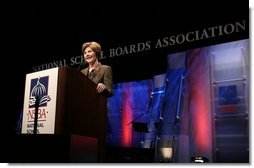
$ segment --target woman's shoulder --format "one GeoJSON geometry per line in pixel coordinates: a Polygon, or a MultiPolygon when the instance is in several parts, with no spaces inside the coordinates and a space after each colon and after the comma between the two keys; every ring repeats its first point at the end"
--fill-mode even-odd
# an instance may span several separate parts
{"type": "Polygon", "coordinates": [[[101,64],[101,68],[104,69],[111,69],[111,66],[103,64],[101,64]]]}

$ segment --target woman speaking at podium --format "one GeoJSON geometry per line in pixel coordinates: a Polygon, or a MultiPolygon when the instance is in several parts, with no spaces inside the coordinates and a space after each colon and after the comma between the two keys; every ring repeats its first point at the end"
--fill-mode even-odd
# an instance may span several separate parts
{"type": "Polygon", "coordinates": [[[88,63],[88,67],[82,70],[81,71],[81,72],[94,82],[97,86],[96,91],[97,89],[97,93],[102,93],[106,95],[107,97],[111,97],[113,94],[113,84],[112,73],[112,69],[110,66],[101,64],[98,59],[101,53],[101,45],[98,43],[93,41],[91,42],[87,42],[83,43],[82,48],[82,53],[86,62],[88,63]]]}

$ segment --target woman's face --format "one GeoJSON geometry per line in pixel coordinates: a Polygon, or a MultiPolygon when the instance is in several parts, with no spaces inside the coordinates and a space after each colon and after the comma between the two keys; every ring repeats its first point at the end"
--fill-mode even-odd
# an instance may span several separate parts
{"type": "Polygon", "coordinates": [[[90,63],[88,64],[95,62],[97,58],[95,53],[90,47],[86,47],[84,51],[84,57],[87,63],[90,63]]]}

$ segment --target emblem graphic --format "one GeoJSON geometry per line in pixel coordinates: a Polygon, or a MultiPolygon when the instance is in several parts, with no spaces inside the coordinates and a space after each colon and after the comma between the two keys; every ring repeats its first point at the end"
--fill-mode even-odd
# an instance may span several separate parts
{"type": "Polygon", "coordinates": [[[219,87],[219,106],[220,104],[219,111],[222,112],[236,112],[237,108],[237,105],[239,100],[237,96],[237,89],[236,85],[231,85],[227,86],[223,86],[219,87]]]}
{"type": "Polygon", "coordinates": [[[49,77],[47,76],[45,77],[40,77],[31,80],[31,86],[29,102],[29,108],[33,108],[35,105],[36,98],[40,99],[39,100],[39,106],[47,106],[47,101],[48,103],[51,99],[49,95],[48,94],[48,83],[49,77]]]}

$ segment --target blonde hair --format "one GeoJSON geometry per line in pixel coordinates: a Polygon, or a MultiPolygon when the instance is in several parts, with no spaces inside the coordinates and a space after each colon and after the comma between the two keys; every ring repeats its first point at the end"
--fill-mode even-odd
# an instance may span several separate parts
{"type": "Polygon", "coordinates": [[[82,48],[82,54],[84,54],[84,50],[88,47],[90,47],[95,53],[97,57],[99,57],[101,53],[101,45],[98,43],[93,41],[91,42],[87,42],[83,43],[82,48]]]}

